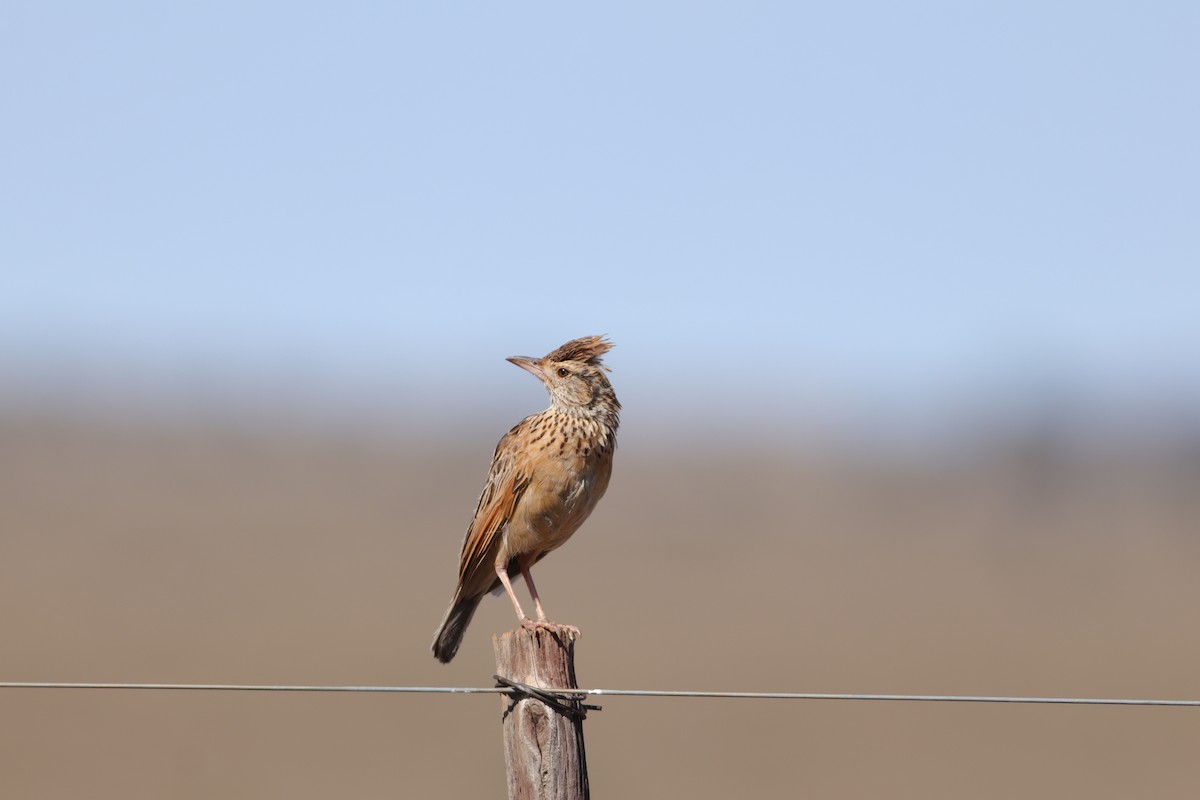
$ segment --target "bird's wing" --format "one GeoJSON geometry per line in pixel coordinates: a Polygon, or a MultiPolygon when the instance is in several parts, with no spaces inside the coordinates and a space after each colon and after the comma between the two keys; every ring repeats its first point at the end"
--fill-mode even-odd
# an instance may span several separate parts
{"type": "MultiPolygon", "coordinates": [[[[459,586],[464,591],[482,575],[492,576],[494,568],[495,549],[499,544],[498,539],[530,482],[531,477],[528,460],[519,458],[517,445],[524,422],[507,433],[497,445],[490,471],[473,520],[465,536],[460,562],[459,586]]],[[[493,582],[489,577],[487,587],[493,582]]],[[[477,590],[486,591],[486,586],[477,590]]]]}

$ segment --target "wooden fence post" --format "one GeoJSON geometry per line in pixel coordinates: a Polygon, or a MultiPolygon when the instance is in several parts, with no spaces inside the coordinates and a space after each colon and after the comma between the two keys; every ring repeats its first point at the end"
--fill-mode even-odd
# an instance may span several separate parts
{"type": "MultiPolygon", "coordinates": [[[[511,800],[586,800],[590,797],[582,725],[584,711],[579,702],[567,700],[553,705],[519,692],[503,696],[503,735],[507,772],[508,795],[511,800]]],[[[493,636],[498,677],[537,688],[577,689],[574,665],[575,628],[553,625],[536,628],[522,628],[493,636]]]]}

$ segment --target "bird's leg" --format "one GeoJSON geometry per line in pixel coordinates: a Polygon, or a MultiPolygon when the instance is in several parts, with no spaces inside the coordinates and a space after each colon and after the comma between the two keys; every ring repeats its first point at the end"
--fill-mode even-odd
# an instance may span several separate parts
{"type": "Polygon", "coordinates": [[[519,560],[521,571],[534,602],[538,620],[523,620],[522,625],[526,627],[549,629],[552,633],[557,629],[566,629],[577,639],[581,633],[575,626],[553,623],[548,621],[543,609],[531,575],[531,568],[534,558],[530,556],[519,560]]]}
{"type": "Polygon", "coordinates": [[[530,621],[522,609],[513,589],[507,573],[507,562],[497,562],[496,567],[496,572],[513,605],[516,614],[522,625],[530,621]]]}
{"type": "Polygon", "coordinates": [[[538,623],[544,623],[548,620],[541,605],[540,599],[531,575],[532,560],[523,556],[519,561],[520,569],[535,605],[538,623]]]}

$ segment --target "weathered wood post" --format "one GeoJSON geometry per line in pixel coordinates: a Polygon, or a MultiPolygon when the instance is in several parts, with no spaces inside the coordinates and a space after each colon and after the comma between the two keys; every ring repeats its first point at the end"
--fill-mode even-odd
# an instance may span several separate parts
{"type": "MultiPolygon", "coordinates": [[[[513,694],[503,695],[503,735],[507,772],[509,800],[585,800],[590,797],[582,725],[585,709],[578,700],[542,699],[516,689],[513,694]]],[[[551,625],[538,628],[520,628],[493,637],[498,677],[535,688],[577,689],[574,665],[575,629],[568,626],[551,625]]]]}

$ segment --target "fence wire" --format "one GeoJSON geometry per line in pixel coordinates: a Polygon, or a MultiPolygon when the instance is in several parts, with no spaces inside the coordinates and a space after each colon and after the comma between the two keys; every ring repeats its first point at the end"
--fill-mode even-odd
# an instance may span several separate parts
{"type": "MultiPolygon", "coordinates": [[[[584,695],[591,697],[684,698],[788,700],[868,701],[1003,704],[1051,704],[1064,705],[1200,707],[1200,700],[1019,696],[889,694],[774,692],[757,692],[612,689],[553,689],[542,690],[569,699],[584,695]]],[[[0,682],[0,689],[66,689],[257,692],[360,693],[434,694],[503,694],[512,691],[504,687],[438,687],[414,686],[194,684],[68,682],[0,682]]]]}

